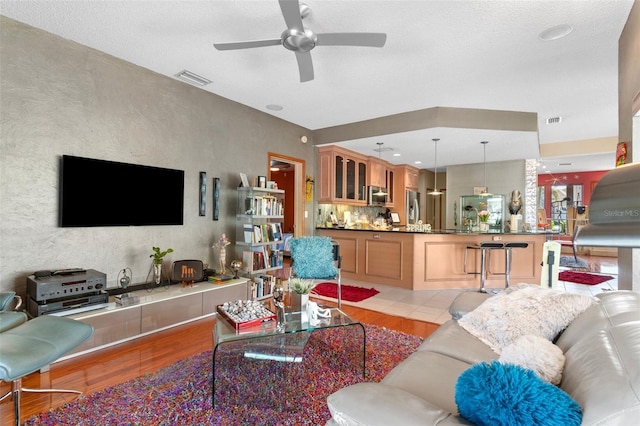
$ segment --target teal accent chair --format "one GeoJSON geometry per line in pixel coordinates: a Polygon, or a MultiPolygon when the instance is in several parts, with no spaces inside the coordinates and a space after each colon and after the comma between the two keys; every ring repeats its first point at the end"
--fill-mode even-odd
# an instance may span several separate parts
{"type": "Polygon", "coordinates": [[[337,291],[338,307],[341,308],[341,276],[340,272],[341,264],[341,257],[338,243],[328,237],[318,236],[302,236],[304,237],[292,238],[289,243],[291,254],[291,271],[292,277],[315,280],[334,280],[337,284],[337,291]]]}
{"type": "Polygon", "coordinates": [[[93,326],[72,319],[53,316],[40,316],[8,329],[0,333],[0,380],[13,384],[10,391],[0,397],[0,402],[9,396],[13,396],[14,406],[15,425],[20,425],[20,398],[22,392],[47,392],[82,393],[75,390],[53,389],[30,389],[22,387],[22,378],[27,375],[40,370],[46,370],[50,364],[91,337],[94,331],[93,326]]]}

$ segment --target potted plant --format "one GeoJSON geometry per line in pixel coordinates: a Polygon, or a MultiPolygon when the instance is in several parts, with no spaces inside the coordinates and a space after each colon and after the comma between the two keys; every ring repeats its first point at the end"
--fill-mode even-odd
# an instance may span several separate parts
{"type": "Polygon", "coordinates": [[[315,286],[314,281],[312,280],[307,280],[299,278],[290,278],[289,281],[289,289],[292,293],[292,311],[306,313],[309,299],[309,295],[315,286]]]}
{"type": "Polygon", "coordinates": [[[174,249],[169,248],[163,251],[158,247],[151,247],[154,253],[149,256],[153,259],[153,263],[154,281],[156,285],[159,285],[161,281],[161,277],[162,269],[163,259],[168,253],[172,253],[174,249]]]}

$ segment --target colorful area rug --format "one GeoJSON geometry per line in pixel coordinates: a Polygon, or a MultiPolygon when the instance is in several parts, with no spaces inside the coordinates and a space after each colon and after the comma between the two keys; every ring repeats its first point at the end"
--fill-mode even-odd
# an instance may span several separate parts
{"type": "MultiPolygon", "coordinates": [[[[361,364],[356,368],[349,368],[350,356],[336,356],[336,351],[361,357],[362,344],[361,333],[354,333],[354,329],[361,330],[359,326],[314,331],[304,349],[304,361],[299,363],[287,363],[243,358],[241,364],[245,369],[238,368],[238,360],[235,356],[217,357],[216,368],[216,404],[212,409],[212,352],[208,351],[181,361],[161,370],[89,395],[82,396],[70,403],[29,419],[25,425],[206,425],[323,425],[331,417],[326,402],[327,396],[343,387],[363,381],[361,364]],[[281,381],[272,373],[287,370],[281,381]],[[285,402],[292,402],[285,407],[278,406],[285,402]],[[246,403],[252,395],[256,400],[246,403]]],[[[366,325],[366,380],[377,382],[422,344],[422,338],[371,325],[366,325]]]]}
{"type": "MultiPolygon", "coordinates": [[[[342,284],[341,287],[341,297],[343,301],[358,302],[369,298],[379,293],[379,291],[374,288],[366,288],[342,284]]],[[[337,283],[320,283],[313,289],[312,293],[321,296],[328,297],[337,299],[337,283]]]]}
{"type": "Polygon", "coordinates": [[[614,277],[606,275],[599,275],[582,272],[570,271],[561,271],[559,274],[559,280],[564,281],[582,284],[591,285],[595,285],[600,284],[609,280],[613,279],[614,277]]]}
{"type": "Polygon", "coordinates": [[[578,257],[576,263],[576,259],[572,256],[561,256],[560,259],[559,266],[563,267],[578,268],[587,268],[588,266],[587,262],[582,258],[578,257]]]}

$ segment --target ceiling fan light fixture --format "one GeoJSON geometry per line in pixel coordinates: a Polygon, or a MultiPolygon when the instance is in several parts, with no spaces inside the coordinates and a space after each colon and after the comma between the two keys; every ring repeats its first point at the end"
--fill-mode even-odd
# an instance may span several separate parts
{"type": "Polygon", "coordinates": [[[441,139],[437,138],[433,138],[435,139],[432,139],[434,143],[434,160],[435,164],[434,171],[434,190],[431,191],[427,194],[432,195],[440,195],[443,193],[438,189],[437,182],[437,147],[438,141],[441,139]]]}

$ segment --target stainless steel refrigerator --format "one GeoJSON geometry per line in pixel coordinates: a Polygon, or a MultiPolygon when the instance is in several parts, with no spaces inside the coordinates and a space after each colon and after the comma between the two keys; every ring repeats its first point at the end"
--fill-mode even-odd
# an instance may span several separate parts
{"type": "Polygon", "coordinates": [[[406,213],[405,224],[416,224],[420,219],[420,193],[416,191],[406,190],[405,198],[406,200],[406,207],[405,211],[406,213]]]}

